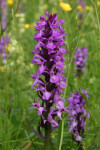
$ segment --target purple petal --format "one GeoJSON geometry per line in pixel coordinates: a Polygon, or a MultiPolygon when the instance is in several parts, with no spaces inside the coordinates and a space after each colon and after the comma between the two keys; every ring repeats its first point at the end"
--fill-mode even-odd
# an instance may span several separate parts
{"type": "Polygon", "coordinates": [[[43,93],[43,97],[41,97],[45,100],[49,100],[50,96],[51,98],[51,93],[46,91],[43,93]]]}

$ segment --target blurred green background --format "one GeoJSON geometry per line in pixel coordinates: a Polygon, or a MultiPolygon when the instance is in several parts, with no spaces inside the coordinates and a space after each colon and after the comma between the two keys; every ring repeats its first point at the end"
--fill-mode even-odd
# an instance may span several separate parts
{"type": "MultiPolygon", "coordinates": [[[[5,34],[9,34],[11,38],[10,42],[7,48],[8,53],[7,54],[7,59],[4,65],[2,62],[2,58],[0,56],[0,150],[34,150],[43,149],[43,141],[36,137],[29,127],[26,121],[26,116],[31,124],[36,130],[39,119],[37,116],[37,112],[33,109],[29,110],[35,97],[37,100],[37,95],[35,91],[31,87],[33,81],[30,76],[30,74],[35,74],[37,68],[37,64],[30,64],[33,57],[32,51],[36,44],[33,37],[36,32],[34,27],[36,22],[38,22],[41,15],[44,15],[44,12],[47,11],[58,14],[58,20],[63,19],[65,20],[63,27],[67,34],[65,41],[66,43],[65,47],[68,51],[68,53],[64,55],[66,64],[64,70],[65,68],[65,77],[68,77],[68,85],[66,95],[66,99],[70,96],[70,92],[76,92],[79,86],[81,88],[88,91],[89,99],[89,110],[91,111],[92,117],[88,123],[87,121],[87,129],[84,141],[83,139],[84,150],[100,150],[100,22],[100,1],[94,0],[85,0],[86,4],[84,11],[85,16],[80,27],[77,26],[77,23],[81,21],[77,15],[77,0],[66,0],[62,2],[68,3],[72,9],[70,11],[60,7],[60,1],[56,0],[13,0],[15,1],[9,0],[7,1],[8,13],[8,19],[10,23],[8,25],[5,34]],[[86,72],[80,77],[82,78],[77,78],[76,73],[74,67],[74,60],[72,61],[74,53],[76,50],[77,46],[84,47],[88,47],[89,56],[88,54],[89,59],[86,68],[86,72]]],[[[72,141],[72,137],[68,131],[69,127],[67,123],[67,116],[65,119],[64,139],[63,140],[62,150],[77,150],[77,144],[72,141]]],[[[55,150],[57,143],[57,130],[52,133],[52,150],[55,150]]],[[[67,101],[65,103],[67,106],[67,101]]]]}

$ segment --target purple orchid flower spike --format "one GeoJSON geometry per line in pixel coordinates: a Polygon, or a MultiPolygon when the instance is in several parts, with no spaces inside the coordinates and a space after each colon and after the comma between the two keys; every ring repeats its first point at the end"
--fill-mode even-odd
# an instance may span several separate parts
{"type": "MultiPolygon", "coordinates": [[[[34,56],[31,62],[32,63],[37,63],[38,67],[39,67],[37,73],[36,71],[36,75],[31,75],[31,76],[34,81],[34,85],[33,83],[32,88],[36,90],[38,94],[40,100],[41,101],[37,103],[33,103],[33,108],[37,109],[38,111],[38,116],[39,114],[41,118],[40,121],[41,123],[38,131],[40,132],[40,127],[43,127],[45,130],[45,142],[47,138],[48,139],[50,140],[51,139],[46,136],[50,137],[50,133],[55,130],[58,126],[60,121],[62,118],[62,113],[66,111],[66,109],[64,106],[64,100],[60,97],[60,93],[63,93],[62,89],[66,87],[66,78],[61,74],[64,72],[63,67],[65,63],[64,62],[63,54],[67,53],[66,52],[66,49],[62,48],[62,45],[65,45],[64,39],[65,39],[66,34],[62,27],[61,26],[65,21],[63,20],[57,21],[57,15],[56,13],[52,14],[50,14],[47,12],[45,12],[47,18],[43,16],[40,17],[40,22],[35,23],[38,25],[34,28],[38,31],[37,32],[34,37],[34,38],[37,42],[35,49],[33,52],[34,56]],[[49,133],[47,136],[47,132],[49,133]]],[[[48,150],[48,149],[45,143],[45,149],[48,150]]]]}
{"type": "MultiPolygon", "coordinates": [[[[5,32],[4,31],[6,30],[7,22],[7,12],[6,1],[5,0],[1,0],[0,3],[0,17],[1,31],[5,32]]],[[[7,46],[8,48],[9,39],[10,39],[8,35],[4,36],[1,36],[0,39],[0,53],[2,56],[2,63],[5,63],[6,59],[7,52],[6,51],[7,46]]]]}
{"type": "Polygon", "coordinates": [[[89,96],[87,95],[87,91],[84,91],[82,88],[81,93],[79,92],[74,93],[76,94],[72,93],[71,92],[71,97],[70,97],[67,99],[69,103],[69,106],[67,107],[68,119],[68,123],[70,127],[69,131],[72,135],[73,139],[78,143],[78,145],[80,144],[82,146],[80,143],[80,142],[84,136],[84,132],[86,129],[86,118],[88,115],[88,114],[85,108],[84,108],[86,104],[84,97],[83,98],[82,94],[86,96],[88,100],[89,96]]]}
{"type": "Polygon", "coordinates": [[[0,23],[1,21],[2,30],[5,30],[6,29],[7,21],[7,12],[6,1],[5,0],[1,0],[1,5],[0,3],[1,9],[1,19],[0,23]]]}
{"type": "Polygon", "coordinates": [[[9,43],[9,37],[7,36],[3,37],[1,37],[0,40],[0,53],[2,56],[2,63],[5,63],[6,59],[7,52],[6,49],[9,43]]]}
{"type": "Polygon", "coordinates": [[[77,75],[80,76],[82,72],[85,72],[86,61],[88,60],[88,49],[87,48],[83,48],[77,47],[77,51],[76,51],[74,56],[75,60],[75,62],[77,70],[77,75]]]}

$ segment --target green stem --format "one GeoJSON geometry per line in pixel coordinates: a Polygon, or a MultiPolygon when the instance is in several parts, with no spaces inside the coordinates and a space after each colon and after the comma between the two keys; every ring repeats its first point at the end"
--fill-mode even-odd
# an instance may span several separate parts
{"type": "Polygon", "coordinates": [[[49,124],[45,129],[45,137],[44,146],[44,150],[50,150],[50,146],[51,136],[51,126],[49,124]]]}
{"type": "Polygon", "coordinates": [[[81,142],[78,142],[78,150],[83,150],[81,142]]]}
{"type": "Polygon", "coordinates": [[[58,144],[57,150],[61,150],[63,138],[64,128],[64,118],[63,118],[60,123],[59,127],[58,128],[58,134],[59,138],[58,142],[57,146],[58,144]]]}
{"type": "MultiPolygon", "coordinates": [[[[61,150],[63,138],[64,128],[64,119],[62,115],[62,119],[63,118],[61,121],[58,129],[58,139],[57,146],[58,144],[57,150],[61,150]]],[[[71,59],[69,66],[67,79],[66,85],[68,83],[71,72],[71,70],[72,58],[71,59]]],[[[64,91],[64,100],[66,98],[67,86],[64,91]]]]}

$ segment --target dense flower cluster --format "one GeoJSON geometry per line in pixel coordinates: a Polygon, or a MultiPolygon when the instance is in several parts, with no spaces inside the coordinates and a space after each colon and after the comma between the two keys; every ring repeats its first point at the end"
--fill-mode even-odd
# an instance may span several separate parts
{"type": "MultiPolygon", "coordinates": [[[[86,117],[87,113],[85,108],[84,107],[86,104],[85,100],[81,93],[79,92],[74,93],[76,94],[72,93],[71,92],[71,97],[70,97],[67,99],[69,103],[68,109],[67,112],[69,116],[68,120],[70,121],[68,122],[70,126],[69,132],[71,132],[73,136],[73,138],[76,137],[75,141],[76,140],[77,141],[81,141],[83,136],[84,136],[84,131],[86,127],[86,117]]],[[[87,98],[88,100],[89,96],[87,95],[87,91],[84,91],[82,88],[82,92],[87,98]]]]}
{"type": "Polygon", "coordinates": [[[87,48],[83,48],[77,47],[77,51],[76,51],[74,56],[75,60],[75,63],[77,67],[78,71],[85,71],[86,60],[87,61],[88,60],[88,56],[86,55],[88,55],[88,51],[87,48]]]}
{"type": "Polygon", "coordinates": [[[62,27],[61,26],[65,21],[63,20],[57,21],[57,17],[56,13],[52,14],[50,14],[47,12],[45,12],[47,19],[43,16],[39,17],[41,22],[36,22],[37,26],[34,28],[38,31],[35,35],[34,38],[37,42],[36,46],[34,52],[33,50],[34,58],[32,59],[32,63],[37,63],[38,67],[39,67],[38,70],[35,75],[32,74],[31,76],[34,80],[34,85],[33,83],[32,88],[36,89],[37,93],[38,93],[39,99],[38,103],[33,103],[33,107],[37,109],[38,111],[38,115],[41,115],[41,126],[45,127],[45,126],[49,124],[53,127],[57,127],[58,126],[58,122],[62,119],[62,114],[66,109],[64,106],[64,99],[60,97],[60,93],[63,93],[62,89],[66,87],[66,78],[61,74],[64,72],[63,67],[65,63],[64,62],[63,54],[67,53],[66,52],[66,49],[62,48],[62,45],[65,45],[64,39],[66,34],[62,27]],[[58,121],[54,119],[57,115],[58,117],[58,121]],[[41,98],[42,102],[40,100],[41,98]]]}
{"type": "MultiPolygon", "coordinates": [[[[2,17],[0,17],[1,31],[5,31],[7,24],[7,12],[6,1],[5,0],[1,0],[0,3],[0,8],[1,6],[0,11],[0,16],[2,17]]],[[[6,48],[8,45],[9,41],[9,37],[6,35],[5,37],[1,36],[3,37],[0,37],[0,53],[2,56],[2,62],[4,63],[6,59],[6,48]]]]}

